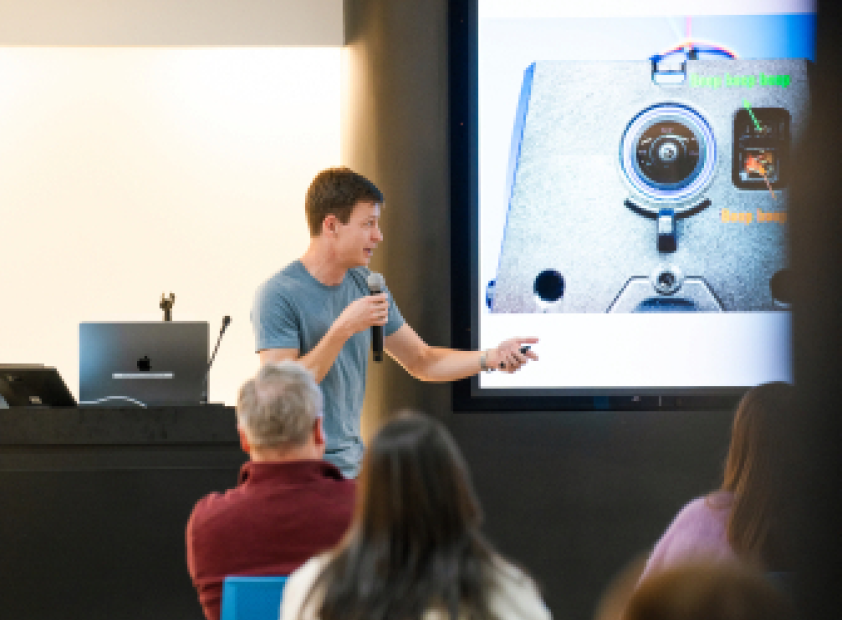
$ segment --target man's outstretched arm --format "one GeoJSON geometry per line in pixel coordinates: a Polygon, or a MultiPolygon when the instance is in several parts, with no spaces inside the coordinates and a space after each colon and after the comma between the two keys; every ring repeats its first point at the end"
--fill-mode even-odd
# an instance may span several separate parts
{"type": "Polygon", "coordinates": [[[500,343],[497,347],[483,351],[465,351],[440,347],[432,347],[425,343],[409,325],[405,324],[384,340],[384,349],[414,377],[424,381],[445,382],[457,380],[476,374],[482,370],[483,355],[486,368],[491,368],[511,373],[517,371],[530,360],[538,360],[538,356],[531,350],[522,351],[523,347],[538,342],[537,338],[513,338],[500,343]]]}

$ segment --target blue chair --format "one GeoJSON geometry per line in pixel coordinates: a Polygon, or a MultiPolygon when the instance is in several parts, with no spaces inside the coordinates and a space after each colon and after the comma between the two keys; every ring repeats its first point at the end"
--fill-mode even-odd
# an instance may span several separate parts
{"type": "Polygon", "coordinates": [[[287,580],[287,576],[227,576],[223,584],[221,615],[221,620],[278,620],[283,589],[287,580]]]}

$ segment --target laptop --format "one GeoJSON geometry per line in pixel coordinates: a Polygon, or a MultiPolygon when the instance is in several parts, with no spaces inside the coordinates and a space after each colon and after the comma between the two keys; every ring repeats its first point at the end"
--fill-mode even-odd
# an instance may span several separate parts
{"type": "Polygon", "coordinates": [[[72,407],[76,405],[76,401],[58,372],[54,367],[48,367],[37,364],[0,364],[0,407],[4,402],[10,407],[72,407]]]}
{"type": "Polygon", "coordinates": [[[194,405],[206,402],[209,340],[209,326],[207,322],[88,322],[80,323],[79,334],[79,405],[131,406],[194,405]]]}

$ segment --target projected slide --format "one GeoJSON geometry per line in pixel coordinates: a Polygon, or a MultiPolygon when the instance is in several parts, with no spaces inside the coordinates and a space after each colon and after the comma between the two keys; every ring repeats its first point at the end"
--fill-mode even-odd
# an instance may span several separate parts
{"type": "Polygon", "coordinates": [[[532,2],[519,12],[479,0],[479,322],[482,345],[516,326],[519,334],[539,336],[551,351],[565,351],[565,361],[537,364],[517,378],[483,377],[481,387],[565,388],[612,387],[744,387],[771,380],[791,380],[787,221],[794,156],[809,120],[810,65],[814,51],[815,16],[810,2],[790,2],[785,12],[767,16],[757,2],[728,3],[727,14],[709,14],[718,4],[687,3],[702,14],[672,15],[565,15],[556,3],[532,2]]]}
{"type": "Polygon", "coordinates": [[[786,277],[785,234],[791,141],[803,132],[808,110],[808,82],[806,60],[689,60],[673,72],[653,70],[653,62],[536,62],[525,72],[521,107],[517,119],[510,204],[491,309],[495,312],[705,312],[771,310],[786,307],[786,293],[769,285],[786,277]]]}

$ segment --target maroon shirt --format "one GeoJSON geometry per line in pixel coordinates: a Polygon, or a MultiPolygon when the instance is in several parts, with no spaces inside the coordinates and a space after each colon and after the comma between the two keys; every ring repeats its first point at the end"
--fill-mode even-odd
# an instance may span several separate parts
{"type": "Polygon", "coordinates": [[[238,486],[222,494],[214,492],[200,500],[195,507],[187,524],[186,539],[188,569],[208,620],[219,620],[223,579],[229,575],[288,575],[312,556],[335,545],[344,534],[351,520],[355,493],[355,481],[344,479],[336,466],[314,459],[288,462],[248,462],[241,468],[238,486]]]}

